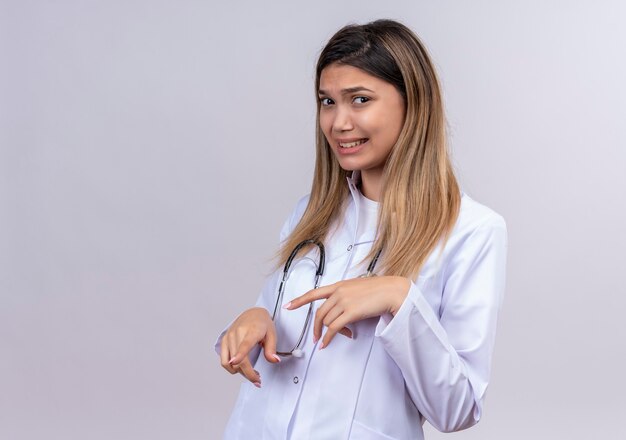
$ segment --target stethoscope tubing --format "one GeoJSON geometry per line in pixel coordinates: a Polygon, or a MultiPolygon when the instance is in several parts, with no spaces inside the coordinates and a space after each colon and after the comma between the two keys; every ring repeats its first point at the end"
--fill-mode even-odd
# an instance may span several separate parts
{"type": "MultiPolygon", "coordinates": [[[[316,245],[319,250],[319,258],[316,271],[314,285],[314,289],[318,289],[320,281],[325,269],[325,249],[323,244],[316,240],[312,239],[308,239],[301,242],[294,248],[287,260],[283,269],[283,273],[278,290],[278,296],[272,316],[272,320],[275,321],[278,310],[283,301],[283,296],[290,268],[295,258],[303,247],[312,244],[316,245]]],[[[312,314],[313,302],[310,302],[303,328],[295,345],[289,352],[277,351],[278,356],[290,356],[301,352],[299,348],[305,336],[312,314]]]]}
{"type": "MultiPolygon", "coordinates": [[[[317,246],[319,250],[319,258],[315,275],[314,285],[314,289],[318,288],[325,269],[325,248],[322,243],[314,239],[308,239],[301,242],[293,249],[284,266],[281,280],[279,285],[277,300],[272,315],[272,320],[276,321],[278,310],[282,304],[286,283],[289,275],[289,271],[294,260],[302,248],[311,244],[317,246]]],[[[313,306],[313,302],[310,302],[303,328],[295,345],[290,351],[277,351],[278,356],[289,356],[302,357],[302,352],[300,348],[310,321],[312,314],[313,306]]],[[[362,274],[361,277],[367,277],[372,276],[382,251],[381,248],[375,255],[369,264],[366,273],[362,274]]]]}

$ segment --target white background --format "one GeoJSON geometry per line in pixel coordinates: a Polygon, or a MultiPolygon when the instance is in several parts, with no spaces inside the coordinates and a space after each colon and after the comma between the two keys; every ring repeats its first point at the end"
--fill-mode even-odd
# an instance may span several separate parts
{"type": "Polygon", "coordinates": [[[254,301],[276,248],[279,228],[298,198],[309,191],[314,157],[314,62],[325,41],[344,24],[386,17],[401,20],[418,33],[434,56],[444,88],[454,162],[465,191],[506,217],[509,233],[508,281],[484,419],[469,431],[444,435],[426,427],[428,439],[626,439],[623,417],[625,406],[624,275],[626,164],[626,7],[622,1],[355,1],[277,2],[0,0],[0,439],[214,439],[220,436],[242,380],[223,371],[211,346],[223,326],[254,301]]]}

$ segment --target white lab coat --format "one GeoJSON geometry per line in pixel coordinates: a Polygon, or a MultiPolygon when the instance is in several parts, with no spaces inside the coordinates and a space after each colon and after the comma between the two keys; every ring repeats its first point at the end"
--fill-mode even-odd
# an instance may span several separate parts
{"type": "MultiPolygon", "coordinates": [[[[302,358],[289,357],[276,364],[268,363],[257,348],[249,355],[262,379],[262,388],[258,389],[248,382],[243,383],[224,435],[224,439],[423,439],[422,425],[425,418],[439,431],[456,431],[472,426],[479,421],[488,383],[495,336],[497,315],[501,305],[505,282],[506,226],[501,216],[463,194],[458,220],[443,250],[434,251],[411,286],[406,299],[395,316],[387,315],[350,324],[355,339],[337,334],[326,349],[318,350],[312,341],[312,328],[307,329],[302,358]]],[[[351,193],[343,221],[326,243],[326,271],[321,284],[325,285],[362,275],[369,261],[358,264],[369,253],[376,231],[370,230],[356,238],[359,200],[356,185],[358,173],[347,179],[351,193]]],[[[293,265],[283,304],[313,288],[314,256],[312,251],[293,265]]],[[[305,319],[306,307],[292,311],[282,310],[277,322],[279,349],[285,348],[299,336],[305,319]]],[[[276,299],[278,278],[282,269],[269,277],[256,304],[272,312],[276,299]]],[[[281,241],[285,239],[298,222],[309,200],[306,196],[298,204],[281,231],[281,241]]],[[[214,345],[218,355],[223,331],[214,345]]]]}

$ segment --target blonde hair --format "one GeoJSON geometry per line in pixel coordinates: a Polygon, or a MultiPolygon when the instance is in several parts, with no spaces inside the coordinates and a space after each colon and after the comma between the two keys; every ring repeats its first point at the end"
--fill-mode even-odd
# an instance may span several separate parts
{"type": "MultiPolygon", "coordinates": [[[[447,147],[444,109],[439,82],[433,65],[424,46],[410,29],[400,23],[390,20],[378,20],[364,25],[348,25],[339,30],[329,41],[321,52],[316,69],[315,93],[316,97],[322,70],[333,63],[353,66],[394,85],[403,96],[406,107],[406,116],[401,132],[385,164],[378,218],[378,235],[366,260],[370,260],[380,248],[384,250],[376,272],[413,278],[418,275],[427,258],[439,243],[446,241],[455,223],[459,212],[461,195],[450,161],[447,147]]],[[[286,262],[293,248],[303,240],[314,239],[323,242],[332,224],[343,216],[343,208],[348,192],[346,178],[350,172],[341,169],[320,127],[319,118],[320,103],[317,99],[316,161],[310,199],[301,219],[281,246],[278,256],[280,266],[286,262]]]]}

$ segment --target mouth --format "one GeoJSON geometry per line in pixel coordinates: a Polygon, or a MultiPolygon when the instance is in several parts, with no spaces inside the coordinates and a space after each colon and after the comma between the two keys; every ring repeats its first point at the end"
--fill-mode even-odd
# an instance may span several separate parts
{"type": "Polygon", "coordinates": [[[354,141],[346,142],[339,142],[338,145],[340,149],[342,149],[346,150],[355,148],[363,144],[369,140],[368,138],[363,138],[354,141]]]}

